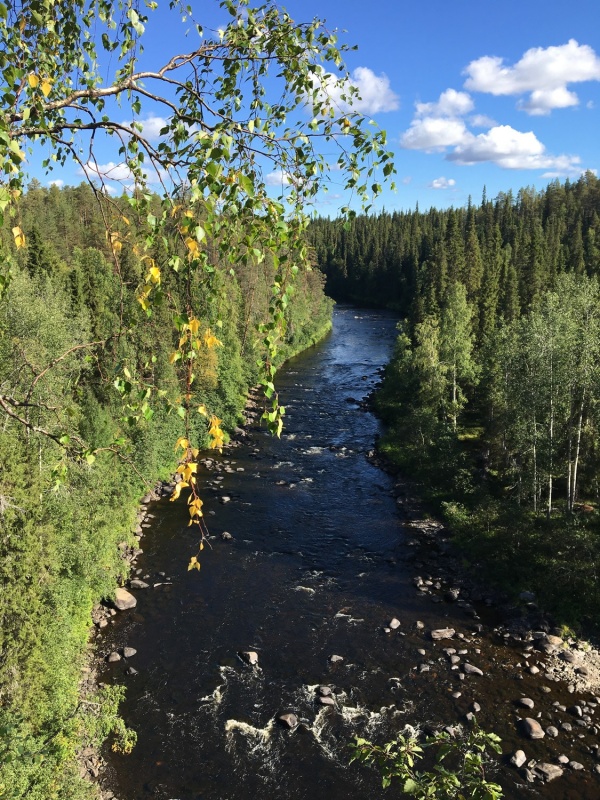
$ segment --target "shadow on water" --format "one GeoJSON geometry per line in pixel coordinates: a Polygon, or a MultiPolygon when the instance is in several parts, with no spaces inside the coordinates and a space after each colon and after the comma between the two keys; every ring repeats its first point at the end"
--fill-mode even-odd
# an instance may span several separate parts
{"type": "MultiPolygon", "coordinates": [[[[473,678],[461,686],[461,698],[453,698],[458,681],[438,645],[425,635],[428,630],[449,625],[465,633],[464,646],[481,667],[506,656],[484,637],[474,638],[473,625],[454,604],[432,604],[415,593],[413,568],[406,558],[406,535],[394,501],[392,479],[366,461],[380,427],[374,416],[361,410],[358,404],[373,387],[393,348],[396,320],[391,314],[337,307],[331,336],[291,361],[277,378],[282,402],[287,408],[285,433],[279,441],[255,427],[239,446],[215,457],[213,467],[200,470],[213,549],[204,550],[202,572],[187,573],[187,563],[198,542],[187,526],[186,501],[155,503],[153,528],[146,532],[139,567],[159,587],[138,591],[138,609],[120,615],[98,645],[104,653],[126,644],[136,648],[134,677],[126,675],[124,662],[107,665],[102,680],[127,683],[128,690],[122,716],[139,734],[139,743],[129,757],[108,753],[107,783],[120,800],[238,800],[279,798],[349,800],[384,796],[374,771],[349,764],[348,743],[356,733],[381,743],[406,726],[452,724],[463,718],[474,698],[483,706],[479,723],[507,738],[505,749],[523,746],[514,732],[514,699],[524,692],[508,679],[473,678]],[[274,718],[285,711],[294,711],[301,723],[294,731],[285,730],[274,718]],[[333,688],[336,706],[324,707],[317,704],[317,688],[323,684],[333,688]],[[236,654],[247,649],[259,653],[259,668],[250,668],[236,654]],[[394,615],[402,621],[400,629],[387,635],[382,629],[394,615]],[[166,573],[173,585],[165,585],[157,573],[166,573]],[[220,540],[223,530],[233,534],[233,541],[220,540]],[[424,622],[425,632],[415,628],[416,620],[424,622]],[[333,653],[344,658],[331,664],[333,653]]],[[[576,783],[561,779],[561,797],[599,797],[585,792],[589,777],[576,783]]],[[[508,783],[508,796],[517,798],[527,791],[508,783]]],[[[536,756],[533,741],[525,751],[536,756]]]]}

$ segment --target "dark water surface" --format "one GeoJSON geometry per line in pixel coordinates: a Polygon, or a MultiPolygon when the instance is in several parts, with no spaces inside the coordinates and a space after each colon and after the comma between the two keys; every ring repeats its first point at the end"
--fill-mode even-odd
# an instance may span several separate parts
{"type": "MultiPolygon", "coordinates": [[[[416,569],[406,559],[408,537],[392,494],[393,480],[366,460],[380,427],[373,415],[360,410],[358,403],[376,384],[379,369],[389,359],[396,331],[392,314],[336,308],[333,333],[320,344],[292,360],[277,377],[281,401],[287,408],[285,432],[280,442],[255,427],[241,446],[214,457],[219,469],[202,467],[198,482],[224,480],[203,492],[213,547],[203,552],[201,573],[186,571],[189,558],[195,551],[197,537],[188,527],[185,501],[155,503],[150,510],[156,517],[141,543],[145,553],[138,562],[152,585],[161,571],[171,578],[173,584],[137,591],[138,609],[120,615],[99,644],[102,653],[126,644],[138,650],[131,662],[139,674],[125,677],[123,662],[107,666],[102,680],[125,682],[129,689],[122,711],[127,724],[139,731],[139,742],[130,757],[108,754],[108,783],[120,800],[268,800],[272,798],[354,800],[399,796],[399,790],[382,791],[375,772],[349,764],[348,742],[357,734],[382,743],[407,725],[452,724],[462,719],[474,698],[482,705],[479,723],[503,736],[505,753],[522,746],[528,756],[552,760],[566,744],[553,742],[551,755],[543,749],[549,742],[525,742],[514,732],[515,700],[524,693],[538,701],[540,686],[516,681],[497,666],[520,658],[485,636],[474,639],[472,623],[457,606],[419,597],[412,582],[416,569]],[[432,643],[427,631],[450,625],[466,635],[461,645],[486,675],[460,682],[441,651],[450,642],[432,643]],[[338,695],[336,709],[317,706],[316,688],[330,685],[338,695]],[[292,733],[275,722],[276,715],[292,710],[302,721],[292,733]],[[259,653],[259,668],[251,669],[236,654],[249,649],[259,653]],[[382,627],[395,616],[403,622],[399,631],[383,634],[382,627]],[[229,531],[235,540],[221,541],[221,532],[229,531]],[[338,664],[329,662],[332,653],[344,657],[338,664]],[[218,502],[222,494],[232,498],[226,505],[218,502]],[[424,621],[425,631],[416,630],[416,620],[424,621]]],[[[566,776],[541,790],[543,796],[556,798],[599,798],[600,788],[588,769],[585,776],[566,776]]],[[[519,798],[532,791],[507,779],[507,797],[519,798]]],[[[567,755],[583,760],[575,745],[568,745],[567,755]]],[[[546,703],[564,696],[555,688],[546,703]]]]}

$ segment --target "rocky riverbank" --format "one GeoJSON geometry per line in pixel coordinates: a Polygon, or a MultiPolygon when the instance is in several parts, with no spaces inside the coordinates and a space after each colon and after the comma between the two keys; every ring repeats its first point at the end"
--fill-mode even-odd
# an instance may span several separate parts
{"type": "MultiPolygon", "coordinates": [[[[474,651],[465,649],[465,635],[453,629],[431,632],[430,638],[457,645],[442,648],[448,668],[456,672],[459,683],[474,674],[526,682],[528,694],[535,695],[535,700],[519,691],[516,684],[512,702],[506,703],[506,720],[514,729],[513,742],[523,741],[523,745],[505,754],[505,764],[518,772],[525,785],[554,781],[568,772],[587,773],[600,789],[600,649],[589,641],[575,637],[559,627],[538,605],[534,594],[524,589],[515,604],[504,594],[481,582],[471,568],[465,568],[461,553],[453,545],[451,531],[424,511],[416,488],[407,480],[395,475],[394,493],[399,513],[410,533],[405,542],[404,560],[413,564],[415,592],[434,604],[452,604],[462,609],[467,629],[477,636],[479,646],[474,651]],[[474,659],[473,652],[483,669],[474,667],[465,658],[474,659]],[[485,653],[486,643],[490,645],[492,652],[485,653]]],[[[375,449],[368,454],[370,462],[394,475],[397,470],[375,449]]],[[[480,702],[475,702],[464,716],[468,723],[481,709],[480,702]]],[[[416,669],[432,668],[423,661],[416,669]]]]}

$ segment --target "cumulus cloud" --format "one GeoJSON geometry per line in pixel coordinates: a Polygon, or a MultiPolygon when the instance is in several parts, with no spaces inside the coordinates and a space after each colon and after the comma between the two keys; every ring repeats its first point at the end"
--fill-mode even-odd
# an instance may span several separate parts
{"type": "MultiPolygon", "coordinates": [[[[581,171],[580,160],[577,156],[563,155],[555,156],[547,153],[544,146],[531,131],[522,133],[508,125],[499,125],[487,116],[478,114],[469,115],[475,108],[470,94],[449,89],[442,93],[436,102],[415,104],[415,115],[409,127],[402,135],[400,141],[404,148],[429,152],[446,152],[445,159],[465,166],[489,161],[507,169],[542,169],[559,171],[561,175],[574,175],[581,171]],[[475,134],[468,128],[488,128],[485,133],[475,134]]],[[[561,98],[557,96],[547,96],[543,98],[536,96],[537,108],[560,102],[561,98]]],[[[431,188],[447,188],[452,184],[447,184],[440,178],[430,184],[431,188]]],[[[568,102],[563,96],[562,102],[568,102]]]]}
{"type": "Polygon", "coordinates": [[[438,101],[434,103],[416,103],[416,110],[418,116],[449,117],[462,116],[470,112],[474,107],[473,101],[469,94],[449,88],[441,94],[438,101]]]}
{"type": "MultiPolygon", "coordinates": [[[[142,130],[142,134],[148,141],[157,141],[161,138],[160,131],[168,125],[168,120],[163,117],[154,115],[151,115],[144,119],[136,119],[135,122],[136,126],[141,126],[142,130]]],[[[134,124],[132,120],[124,121],[120,124],[129,128],[134,124]]]]}
{"type": "Polygon", "coordinates": [[[277,170],[270,173],[265,176],[265,184],[268,186],[275,186],[290,185],[290,179],[288,175],[281,170],[277,170]]]}
{"type": "Polygon", "coordinates": [[[576,40],[572,39],[563,45],[529,49],[514,66],[506,66],[502,58],[494,56],[485,56],[471,62],[463,72],[468,76],[464,85],[469,90],[500,96],[529,94],[529,98],[518,105],[531,115],[548,115],[553,109],[573,106],[579,103],[578,96],[567,88],[568,84],[596,80],[600,80],[600,59],[589,45],[580,45],[576,40]]]}
{"type": "Polygon", "coordinates": [[[385,74],[377,75],[368,67],[357,67],[351,74],[349,82],[343,86],[336,86],[333,76],[323,82],[323,93],[329,95],[333,100],[335,105],[343,111],[351,109],[360,113],[371,114],[393,111],[399,109],[399,98],[391,88],[389,79],[385,74]],[[351,86],[358,91],[358,96],[350,97],[349,93],[351,86]],[[342,99],[343,95],[346,99],[342,99]]]}
{"type": "Polygon", "coordinates": [[[83,168],[78,169],[78,174],[84,174],[89,177],[98,177],[103,179],[107,179],[115,181],[133,181],[133,175],[128,166],[124,162],[116,163],[112,161],[102,164],[98,164],[94,162],[88,161],[83,168]]]}
{"type": "Polygon", "coordinates": [[[415,118],[409,128],[401,137],[401,143],[404,148],[431,151],[438,151],[450,146],[460,145],[468,134],[465,122],[459,119],[436,117],[415,118]]]}
{"type": "Polygon", "coordinates": [[[448,189],[454,187],[456,183],[455,179],[448,179],[443,176],[435,179],[427,186],[434,189],[441,190],[448,189]]]}
{"type": "Polygon", "coordinates": [[[470,125],[473,127],[484,128],[490,128],[496,126],[497,122],[493,119],[483,114],[475,114],[469,118],[470,125]]]}
{"type": "Polygon", "coordinates": [[[545,148],[532,131],[520,132],[507,125],[500,125],[476,136],[469,132],[464,141],[445,157],[449,160],[464,165],[470,165],[483,162],[491,162],[508,169],[552,169],[563,174],[571,174],[580,170],[580,159],[576,156],[547,154],[545,148]]]}
{"type": "Polygon", "coordinates": [[[60,179],[55,179],[48,182],[49,187],[50,186],[55,186],[59,188],[62,188],[65,184],[64,180],[60,179]]]}

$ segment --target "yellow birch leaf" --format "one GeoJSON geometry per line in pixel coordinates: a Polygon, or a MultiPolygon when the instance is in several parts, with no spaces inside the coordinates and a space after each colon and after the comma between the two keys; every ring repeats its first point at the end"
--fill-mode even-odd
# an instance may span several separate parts
{"type": "Polygon", "coordinates": [[[180,446],[183,449],[187,449],[189,446],[189,441],[184,437],[179,437],[177,441],[176,440],[175,448],[173,449],[177,450],[180,446]]]}
{"type": "Polygon", "coordinates": [[[44,97],[48,97],[49,94],[52,88],[52,82],[50,79],[46,78],[42,81],[41,86],[41,90],[44,95],[44,97]]]}
{"type": "Polygon", "coordinates": [[[203,404],[198,407],[198,412],[203,415],[206,416],[208,416],[208,412],[206,406],[203,404]]]}
{"type": "Polygon", "coordinates": [[[189,323],[189,328],[193,335],[197,335],[200,325],[200,323],[198,319],[192,318],[189,323]]]}
{"type": "Polygon", "coordinates": [[[188,571],[191,571],[192,569],[196,569],[200,570],[200,564],[196,556],[192,556],[188,565],[188,571]]]}
{"type": "Polygon", "coordinates": [[[159,267],[153,266],[149,272],[150,281],[155,284],[160,284],[161,278],[161,273],[159,267]]]}
{"type": "Polygon", "coordinates": [[[28,80],[29,86],[33,89],[37,88],[39,84],[39,77],[33,73],[28,74],[28,80]]]}
{"type": "Polygon", "coordinates": [[[25,236],[22,230],[19,226],[12,227],[12,231],[16,247],[19,249],[26,245],[26,241],[25,236]]]}
{"type": "Polygon", "coordinates": [[[197,241],[190,237],[185,238],[185,243],[188,249],[191,256],[193,257],[197,255],[199,248],[197,241]]]}
{"type": "Polygon", "coordinates": [[[170,498],[171,501],[176,501],[179,497],[182,489],[187,487],[189,485],[184,481],[180,481],[182,482],[177,483],[170,498]]]}

